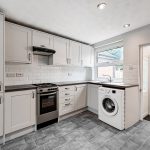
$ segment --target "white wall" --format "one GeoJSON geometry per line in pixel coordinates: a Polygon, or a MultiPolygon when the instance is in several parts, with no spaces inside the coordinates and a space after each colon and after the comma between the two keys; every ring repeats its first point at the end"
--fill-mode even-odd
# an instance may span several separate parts
{"type": "Polygon", "coordinates": [[[41,59],[39,65],[39,60],[37,56],[34,56],[34,60],[33,64],[6,64],[5,71],[6,71],[5,84],[6,85],[12,85],[29,84],[36,83],[49,82],[53,82],[72,81],[76,81],[91,80],[92,78],[92,69],[90,68],[72,67],[74,66],[67,67],[65,66],[63,67],[57,66],[53,66],[43,65],[44,62],[41,62],[41,59]],[[7,77],[9,76],[7,75],[12,76],[16,75],[16,73],[20,73],[23,74],[23,77],[7,77]]]}
{"type": "Polygon", "coordinates": [[[112,38],[95,44],[94,45],[95,48],[102,45],[110,43],[121,40],[123,40],[124,48],[124,82],[127,83],[138,83],[138,74],[139,56],[139,46],[148,43],[150,43],[150,25],[147,25],[147,26],[140,28],[124,34],[112,38]]]}

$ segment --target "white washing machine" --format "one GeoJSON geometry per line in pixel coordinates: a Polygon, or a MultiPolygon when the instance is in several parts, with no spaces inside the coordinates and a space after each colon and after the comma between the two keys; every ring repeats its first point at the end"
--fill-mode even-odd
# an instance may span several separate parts
{"type": "Polygon", "coordinates": [[[99,92],[98,105],[98,116],[100,120],[120,130],[122,130],[126,127],[124,127],[125,122],[124,119],[125,121],[124,115],[125,117],[125,108],[124,95],[125,91],[121,89],[110,88],[106,87],[99,87],[99,92]]]}

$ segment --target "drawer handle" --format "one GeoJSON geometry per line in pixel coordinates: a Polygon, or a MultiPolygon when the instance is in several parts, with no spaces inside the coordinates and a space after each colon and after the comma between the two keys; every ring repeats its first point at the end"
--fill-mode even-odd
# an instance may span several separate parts
{"type": "Polygon", "coordinates": [[[71,99],[69,98],[70,99],[65,99],[65,101],[69,101],[71,99]]]}
{"type": "Polygon", "coordinates": [[[70,88],[65,88],[67,90],[70,88]]]}
{"type": "Polygon", "coordinates": [[[65,104],[65,106],[69,106],[71,104],[69,103],[67,104],[65,104]]]}
{"type": "Polygon", "coordinates": [[[66,96],[69,95],[71,94],[65,93],[66,96]]]}

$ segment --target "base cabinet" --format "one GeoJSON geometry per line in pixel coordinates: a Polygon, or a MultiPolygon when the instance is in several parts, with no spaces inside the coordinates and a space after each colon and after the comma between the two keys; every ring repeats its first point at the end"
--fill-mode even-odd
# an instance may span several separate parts
{"type": "Polygon", "coordinates": [[[36,103],[35,105],[36,97],[36,91],[34,90],[29,90],[27,91],[22,91],[12,92],[6,93],[5,98],[5,132],[6,134],[9,133],[25,128],[31,126],[35,124],[36,108],[36,103]]]}
{"type": "Polygon", "coordinates": [[[0,97],[0,136],[4,135],[3,134],[3,94],[1,92],[0,97]]]}
{"type": "Polygon", "coordinates": [[[86,93],[87,88],[85,87],[88,87],[84,84],[85,85],[77,85],[65,86],[59,87],[59,116],[65,115],[72,112],[86,107],[87,105],[87,101],[86,97],[87,91],[86,93]]]}
{"type": "Polygon", "coordinates": [[[90,85],[88,85],[88,89],[87,92],[88,90],[87,94],[88,92],[87,97],[87,105],[89,110],[97,114],[98,114],[98,91],[99,85],[88,84],[90,85]]]}
{"type": "Polygon", "coordinates": [[[75,110],[76,110],[86,107],[87,105],[86,92],[87,94],[86,89],[87,91],[86,85],[77,85],[79,86],[75,86],[75,110]]]}

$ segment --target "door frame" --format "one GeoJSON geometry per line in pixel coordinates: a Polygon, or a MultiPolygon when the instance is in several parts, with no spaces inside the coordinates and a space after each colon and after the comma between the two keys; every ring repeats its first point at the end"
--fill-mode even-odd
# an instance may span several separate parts
{"type": "Polygon", "coordinates": [[[143,120],[143,113],[141,112],[143,112],[142,108],[143,104],[143,98],[142,94],[143,88],[142,90],[143,80],[143,70],[142,72],[143,68],[143,47],[148,46],[150,46],[150,43],[146,43],[146,44],[139,45],[139,70],[138,68],[139,72],[139,90],[140,104],[140,120],[143,120]]]}

